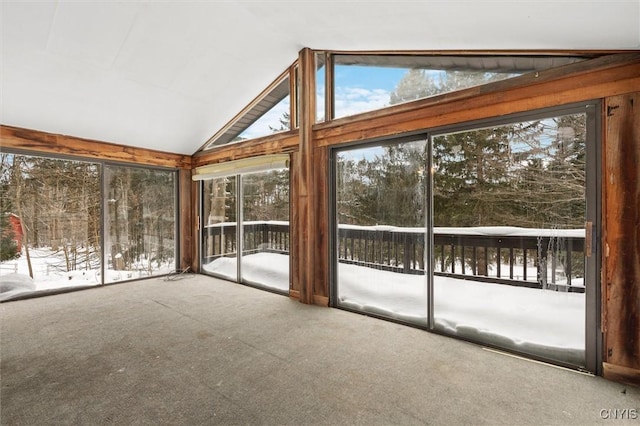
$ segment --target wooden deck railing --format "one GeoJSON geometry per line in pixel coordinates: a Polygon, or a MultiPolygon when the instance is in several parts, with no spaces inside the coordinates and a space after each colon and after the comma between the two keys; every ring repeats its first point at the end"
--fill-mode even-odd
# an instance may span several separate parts
{"type": "MultiPolygon", "coordinates": [[[[584,230],[538,230],[503,227],[499,228],[434,228],[433,270],[435,275],[470,280],[501,284],[575,292],[584,292],[583,278],[584,264],[584,230]]],[[[338,258],[340,262],[406,274],[425,275],[425,228],[406,228],[383,226],[365,226],[341,225],[338,230],[338,258]]],[[[243,254],[269,252],[289,254],[289,226],[286,221],[245,222],[243,230],[243,254]]],[[[222,223],[205,227],[205,261],[209,262],[219,256],[236,256],[236,223],[222,223]]]]}

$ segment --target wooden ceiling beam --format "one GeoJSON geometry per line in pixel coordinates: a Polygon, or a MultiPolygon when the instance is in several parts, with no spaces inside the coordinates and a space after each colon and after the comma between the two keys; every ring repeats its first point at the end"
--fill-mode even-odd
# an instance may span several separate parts
{"type": "Polygon", "coordinates": [[[0,148],[5,149],[12,149],[24,152],[33,153],[34,155],[45,154],[78,157],[85,159],[131,163],[138,165],[144,165],[187,169],[191,169],[191,156],[171,153],[81,138],[1,125],[0,130],[0,148]]]}

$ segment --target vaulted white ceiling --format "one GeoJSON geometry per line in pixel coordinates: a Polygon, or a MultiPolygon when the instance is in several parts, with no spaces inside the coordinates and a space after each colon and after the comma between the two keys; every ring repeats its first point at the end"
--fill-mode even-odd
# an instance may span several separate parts
{"type": "Polygon", "coordinates": [[[562,1],[467,1],[344,1],[330,0],[180,1],[139,2],[87,1],[1,2],[2,47],[1,102],[1,124],[191,155],[294,61],[302,47],[333,50],[471,50],[640,49],[640,0],[562,1]]]}

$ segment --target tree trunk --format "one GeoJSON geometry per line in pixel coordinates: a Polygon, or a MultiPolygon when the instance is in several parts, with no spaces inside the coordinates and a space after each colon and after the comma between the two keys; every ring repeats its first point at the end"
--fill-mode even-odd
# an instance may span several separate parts
{"type": "Polygon", "coordinates": [[[21,224],[23,236],[23,244],[28,267],[29,275],[32,279],[34,278],[30,256],[29,247],[28,229],[25,225],[25,222],[23,214],[22,201],[22,183],[23,185],[21,170],[21,164],[16,155],[13,161],[14,182],[16,183],[16,205],[21,224]]]}

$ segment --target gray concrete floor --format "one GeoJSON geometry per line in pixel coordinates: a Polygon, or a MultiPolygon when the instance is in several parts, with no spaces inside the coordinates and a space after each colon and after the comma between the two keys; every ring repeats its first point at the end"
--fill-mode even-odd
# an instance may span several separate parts
{"type": "Polygon", "coordinates": [[[614,421],[602,417],[624,417],[624,408],[640,417],[640,389],[594,377],[489,351],[479,346],[389,322],[339,310],[301,304],[286,297],[203,276],[192,276],[176,281],[156,279],[1,304],[1,384],[0,405],[2,425],[89,424],[272,424],[282,425],[327,424],[406,425],[415,424],[640,424],[640,420],[614,421]]]}

